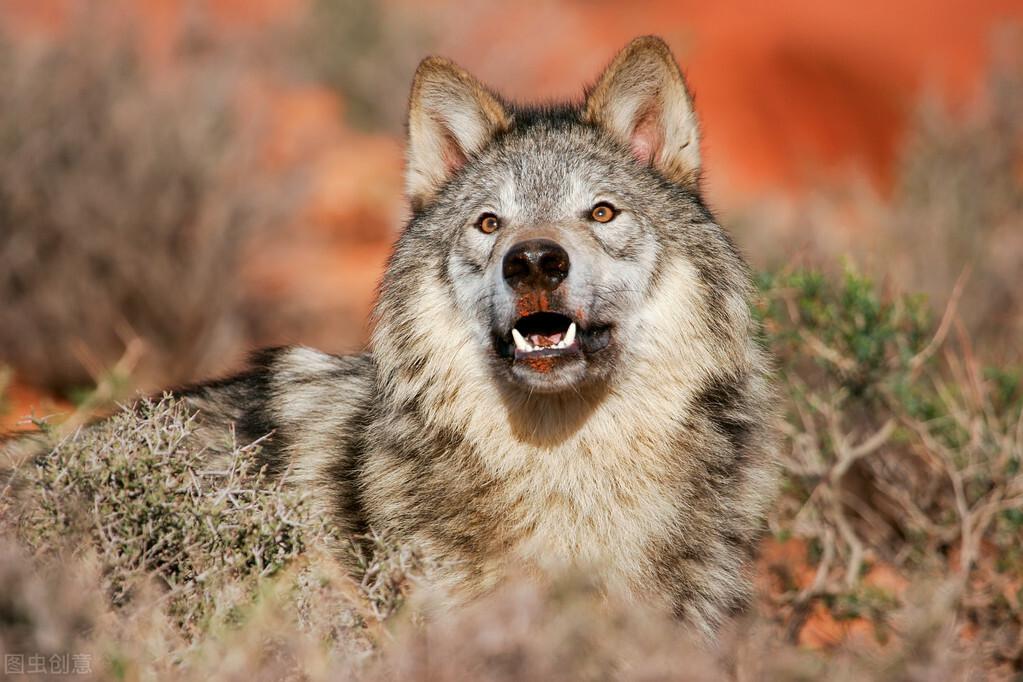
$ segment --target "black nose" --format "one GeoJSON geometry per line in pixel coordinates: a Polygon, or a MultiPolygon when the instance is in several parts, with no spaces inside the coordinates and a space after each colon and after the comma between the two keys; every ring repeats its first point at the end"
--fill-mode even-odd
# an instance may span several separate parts
{"type": "Polygon", "coordinates": [[[517,243],[508,251],[503,260],[503,277],[514,290],[531,289],[542,289],[550,291],[556,289],[567,276],[570,268],[569,254],[556,242],[546,239],[534,239],[517,243]]]}

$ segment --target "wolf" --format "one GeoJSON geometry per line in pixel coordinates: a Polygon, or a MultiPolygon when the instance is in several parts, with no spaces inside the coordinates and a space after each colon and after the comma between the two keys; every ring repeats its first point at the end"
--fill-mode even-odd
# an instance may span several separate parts
{"type": "Polygon", "coordinates": [[[429,57],[416,69],[409,102],[406,181],[411,217],[398,238],[380,284],[367,351],[342,357],[299,346],[259,351],[245,372],[176,392],[197,411],[209,436],[232,429],[248,442],[261,439],[263,463],[270,472],[306,489],[339,533],[353,536],[371,531],[418,548],[436,563],[430,579],[455,604],[490,591],[513,571],[545,576],[564,570],[585,570],[606,588],[669,611],[709,635],[748,603],[751,560],[775,486],[777,440],[769,358],[759,343],[749,268],[701,195],[700,129],[685,79],[666,43],[644,36],[621,50],[579,103],[537,106],[513,105],[446,58],[429,57]]]}

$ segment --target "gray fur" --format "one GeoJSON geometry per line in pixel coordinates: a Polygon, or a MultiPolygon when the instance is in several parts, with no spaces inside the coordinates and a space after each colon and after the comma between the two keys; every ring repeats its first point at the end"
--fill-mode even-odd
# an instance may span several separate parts
{"type": "Polygon", "coordinates": [[[589,570],[609,588],[670,609],[708,634],[748,600],[750,559],[775,485],[775,435],[768,363],[756,342],[748,268],[699,195],[695,121],[684,82],[662,41],[646,38],[626,48],[582,105],[547,108],[511,108],[451,63],[430,59],[420,68],[411,104],[410,185],[413,215],[397,243],[380,288],[369,352],[342,358],[301,347],[263,351],[246,374],[182,391],[215,431],[233,425],[249,440],[270,435],[263,452],[271,468],[310,488],[342,532],[373,530],[420,547],[439,562],[434,580],[455,603],[490,589],[511,571],[541,574],[566,568],[589,570]],[[536,236],[557,240],[572,257],[567,279],[538,306],[566,313],[588,330],[606,329],[607,348],[591,333],[592,351],[542,372],[501,354],[524,303],[501,278],[501,259],[514,243],[536,236]],[[606,225],[590,219],[591,206],[608,200],[621,212],[606,225]],[[483,212],[501,216],[501,229],[487,235],[475,227],[483,212]],[[626,96],[661,97],[661,101],[620,103],[626,96]],[[663,122],[681,110],[688,119],[663,122]]]}

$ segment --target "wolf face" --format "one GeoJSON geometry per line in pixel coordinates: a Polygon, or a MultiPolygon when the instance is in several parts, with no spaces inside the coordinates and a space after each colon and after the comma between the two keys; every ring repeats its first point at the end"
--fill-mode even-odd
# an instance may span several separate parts
{"type": "Polygon", "coordinates": [[[438,220],[429,222],[430,229],[439,229],[452,242],[443,265],[443,282],[478,346],[492,366],[496,378],[535,392],[556,392],[610,379],[634,320],[634,314],[646,294],[662,249],[657,223],[641,193],[629,190],[643,172],[616,148],[601,149],[599,135],[580,126],[571,126],[568,136],[556,126],[536,126],[505,137],[466,167],[458,190],[464,199],[437,207],[438,220]]]}
{"type": "MultiPolygon", "coordinates": [[[[424,356],[444,345],[443,358],[458,352],[482,354],[495,382],[532,393],[576,392],[614,381],[615,372],[628,371],[628,359],[661,335],[677,333],[671,322],[643,310],[652,286],[668,259],[699,257],[685,248],[696,232],[704,243],[708,235],[724,252],[732,249],[695,193],[699,168],[698,129],[682,75],[664,44],[656,39],[638,39],[618,56],[580,106],[542,109],[511,108],[456,66],[439,58],[425,61],[417,73],[411,97],[408,182],[414,215],[397,251],[418,250],[419,309],[423,324],[436,319],[430,302],[457,310],[445,329],[433,329],[437,343],[424,343],[424,356]]],[[[391,270],[408,267],[396,255],[391,270]]],[[[410,272],[392,278],[406,280],[410,272]]]]}

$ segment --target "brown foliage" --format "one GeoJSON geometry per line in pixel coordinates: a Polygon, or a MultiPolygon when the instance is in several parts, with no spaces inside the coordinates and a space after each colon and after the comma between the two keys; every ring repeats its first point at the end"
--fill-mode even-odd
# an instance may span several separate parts
{"type": "Polygon", "coordinates": [[[135,44],[111,23],[87,14],[64,40],[35,45],[0,34],[0,264],[0,360],[13,366],[37,384],[62,389],[91,384],[121,356],[134,338],[144,342],[138,374],[148,380],[178,382],[220,369],[240,339],[238,266],[250,236],[280,204],[252,166],[254,141],[240,120],[233,101],[229,63],[184,55],[176,71],[156,78],[135,44]]]}

